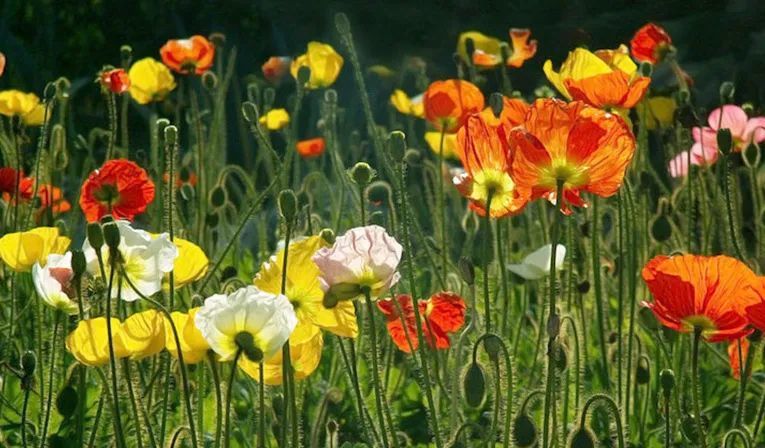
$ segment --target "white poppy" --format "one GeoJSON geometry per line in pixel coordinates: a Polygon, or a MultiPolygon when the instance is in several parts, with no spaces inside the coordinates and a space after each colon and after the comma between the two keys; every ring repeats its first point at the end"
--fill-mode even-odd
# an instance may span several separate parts
{"type": "Polygon", "coordinates": [[[42,267],[39,263],[35,263],[32,269],[32,277],[35,288],[39,296],[45,303],[54,308],[65,312],[69,314],[76,314],[78,311],[78,304],[72,300],[71,281],[74,275],[71,265],[72,253],[67,251],[64,255],[56,254],[49,254],[45,267],[42,267]]]}
{"type": "MultiPolygon", "coordinates": [[[[507,267],[510,271],[527,280],[537,280],[545,277],[549,275],[551,266],[552,244],[547,244],[526,256],[520,264],[508,264],[507,267]]],[[[566,253],[566,247],[561,244],[557,244],[555,264],[556,266],[556,271],[562,267],[566,253]]]]}

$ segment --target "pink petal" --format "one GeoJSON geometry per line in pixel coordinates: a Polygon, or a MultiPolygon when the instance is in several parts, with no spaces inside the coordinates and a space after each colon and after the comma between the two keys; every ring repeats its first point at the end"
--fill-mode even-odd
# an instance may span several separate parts
{"type": "Polygon", "coordinates": [[[716,144],[712,147],[700,144],[701,143],[695,143],[691,149],[692,160],[691,161],[692,164],[701,166],[714,164],[717,160],[719,153],[718,149],[716,144]]]}
{"type": "Polygon", "coordinates": [[[748,118],[743,109],[735,105],[725,105],[720,108],[715,109],[709,116],[708,121],[710,127],[716,130],[721,129],[730,129],[732,136],[736,138],[742,139],[747,125],[748,118]]]}
{"type": "Polygon", "coordinates": [[[683,151],[675,157],[669,162],[669,172],[672,178],[676,178],[683,177],[687,176],[688,172],[688,151],[683,151]]]}
{"type": "Polygon", "coordinates": [[[765,141],[765,117],[755,117],[748,121],[744,132],[744,136],[743,140],[747,143],[753,142],[758,143],[765,141]]]}

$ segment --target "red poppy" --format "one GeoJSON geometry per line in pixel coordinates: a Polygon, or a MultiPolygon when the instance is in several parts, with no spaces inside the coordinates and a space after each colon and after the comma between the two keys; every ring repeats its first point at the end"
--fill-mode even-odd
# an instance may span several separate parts
{"type": "Polygon", "coordinates": [[[748,338],[744,337],[729,342],[728,353],[732,376],[735,380],[740,380],[742,363],[748,356],[750,345],[748,338]],[[740,346],[740,354],[739,351],[739,344],[740,346]]]}
{"type": "Polygon", "coordinates": [[[111,214],[117,219],[127,219],[132,221],[137,214],[143,213],[154,198],[155,192],[155,185],[149,178],[146,171],[133,162],[125,159],[108,160],[101,168],[91,173],[82,186],[80,200],[80,206],[88,222],[96,222],[104,215],[111,214]]]}
{"type": "MultiPolygon", "coordinates": [[[[418,305],[421,318],[423,335],[429,346],[436,349],[445,349],[450,347],[449,335],[459,330],[464,323],[466,306],[464,300],[457,294],[450,292],[441,292],[431,296],[428,300],[419,300],[418,305]]],[[[400,350],[409,353],[419,345],[416,329],[415,316],[411,296],[402,294],[395,297],[399,305],[398,308],[391,298],[383,300],[377,302],[378,307],[385,316],[387,321],[386,326],[393,341],[400,350]],[[406,330],[401,316],[406,324],[406,330]]]]}
{"type": "Polygon", "coordinates": [[[281,56],[271,56],[262,66],[262,71],[266,80],[273,83],[279,82],[283,77],[289,73],[292,61],[292,58],[281,56]]]}
{"type": "Polygon", "coordinates": [[[13,168],[9,167],[0,167],[0,193],[14,195],[16,192],[16,186],[19,179],[23,180],[25,177],[22,171],[19,177],[17,170],[13,168]]]}
{"type": "Polygon", "coordinates": [[[586,206],[586,202],[580,196],[581,192],[588,192],[605,198],[616,193],[621,185],[626,169],[633,157],[636,145],[635,138],[623,120],[617,115],[577,102],[568,103],[552,99],[539,99],[531,106],[523,127],[513,129],[509,135],[510,145],[516,149],[512,167],[513,178],[520,187],[531,188],[531,199],[543,197],[555,203],[558,181],[563,183],[563,213],[571,214],[569,205],[586,206]]]}
{"type": "Polygon", "coordinates": [[[745,308],[762,302],[762,287],[759,279],[745,264],[733,258],[721,255],[710,257],[694,255],[680,255],[678,256],[658,256],[649,261],[642,270],[642,276],[654,298],[653,302],[644,302],[664,326],[679,332],[692,332],[696,328],[701,329],[703,337],[711,342],[732,341],[747,335],[752,331],[745,313],[745,308]]]}
{"type": "Polygon", "coordinates": [[[463,125],[471,114],[480,112],[484,107],[484,97],[481,91],[473,84],[467,81],[452,79],[443,81],[433,81],[423,95],[423,102],[426,119],[440,130],[443,129],[447,132],[454,132],[463,125]]]}
{"type": "Polygon", "coordinates": [[[186,39],[168,40],[166,44],[160,49],[160,53],[163,63],[171,69],[182,74],[187,74],[194,73],[198,75],[202,75],[211,68],[215,53],[215,46],[207,39],[199,34],[186,39]]]}
{"type": "Polygon", "coordinates": [[[670,48],[672,44],[671,36],[661,27],[653,23],[648,23],[639,29],[633,37],[630,43],[632,56],[637,60],[643,62],[648,62],[655,64],[663,59],[664,56],[670,48]]]}
{"type": "Polygon", "coordinates": [[[99,81],[103,88],[115,94],[121,94],[129,90],[130,84],[130,80],[126,71],[120,68],[105,70],[100,73],[99,81]]]}
{"type": "Polygon", "coordinates": [[[324,153],[325,149],[325,140],[320,137],[304,140],[297,142],[296,147],[297,151],[301,157],[306,158],[312,158],[317,157],[324,153]]]}

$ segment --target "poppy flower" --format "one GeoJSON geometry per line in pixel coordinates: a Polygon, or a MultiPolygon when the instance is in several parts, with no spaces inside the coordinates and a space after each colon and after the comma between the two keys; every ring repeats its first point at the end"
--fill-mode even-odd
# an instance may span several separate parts
{"type": "Polygon", "coordinates": [[[164,46],[160,49],[160,53],[163,63],[172,70],[178,73],[202,75],[212,67],[215,51],[215,46],[206,38],[200,35],[195,35],[186,39],[168,40],[164,46]]]}
{"type": "Polygon", "coordinates": [[[510,127],[514,127],[523,123],[530,107],[531,106],[522,99],[503,96],[502,98],[503,106],[499,117],[496,117],[491,107],[486,107],[481,113],[483,119],[488,123],[494,126],[498,126],[501,122],[510,127]]]}
{"type": "Polygon", "coordinates": [[[263,74],[266,80],[272,83],[277,83],[289,73],[292,60],[292,58],[280,56],[272,56],[261,67],[263,74]]]}
{"type": "MultiPolygon", "coordinates": [[[[38,219],[46,210],[50,209],[53,217],[71,210],[71,205],[69,201],[64,198],[62,190],[58,187],[47,184],[38,185],[37,196],[40,200],[40,206],[37,212],[38,219]]],[[[34,182],[31,178],[30,182],[34,182]]],[[[32,192],[34,187],[31,187],[32,192]]]]}
{"type": "Polygon", "coordinates": [[[39,297],[48,305],[55,309],[60,310],[68,314],[76,314],[78,311],[78,305],[73,299],[74,292],[71,287],[71,281],[74,274],[71,265],[71,261],[72,255],[70,251],[62,255],[56,254],[50,254],[45,267],[42,267],[39,262],[35,263],[32,269],[32,277],[35,288],[39,297]]]}
{"type": "Polygon", "coordinates": [[[23,123],[28,126],[38,126],[42,125],[45,119],[45,107],[36,94],[22,92],[18,90],[6,90],[0,92],[0,115],[20,117],[23,123]]]}
{"type": "Polygon", "coordinates": [[[145,170],[133,162],[125,159],[116,159],[105,162],[101,168],[92,172],[83,184],[79,203],[88,222],[95,222],[105,215],[110,213],[116,219],[122,219],[133,220],[135,216],[144,212],[149,204],[153,201],[155,193],[155,187],[145,170]]]}
{"type": "Polygon", "coordinates": [[[390,100],[390,104],[400,113],[404,115],[408,115],[420,118],[424,118],[424,112],[423,95],[421,94],[411,98],[402,90],[396,89],[391,95],[390,100]]]}
{"type": "Polygon", "coordinates": [[[454,159],[459,160],[457,133],[444,133],[443,148],[441,148],[441,132],[435,131],[425,132],[424,139],[433,153],[438,156],[442,151],[444,159],[454,159]]]}
{"type": "Polygon", "coordinates": [[[462,126],[470,115],[481,111],[484,107],[484,97],[481,91],[473,84],[467,81],[454,79],[442,81],[435,81],[429,85],[423,96],[425,118],[439,130],[444,130],[448,132],[454,132],[462,126]]]}
{"type": "Polygon", "coordinates": [[[569,99],[582,101],[595,107],[606,109],[616,108],[627,109],[634,107],[642,98],[647,90],[650,83],[650,78],[640,75],[637,71],[637,66],[631,59],[624,45],[615,50],[599,50],[593,53],[583,48],[578,48],[571,52],[561,66],[559,72],[554,72],[551,60],[546,61],[543,67],[544,72],[548,79],[562,95],[569,99]]]}
{"type": "Polygon", "coordinates": [[[148,57],[135,62],[130,68],[128,74],[130,81],[129,91],[132,98],[139,104],[147,104],[153,102],[162,101],[170,92],[176,88],[176,84],[173,76],[167,66],[152,58],[148,57]]]}
{"type": "MultiPolygon", "coordinates": [[[[293,376],[295,380],[303,380],[316,370],[320,362],[323,343],[323,336],[322,332],[318,331],[310,338],[301,342],[294,342],[290,337],[290,350],[291,366],[293,370],[293,376]]],[[[264,371],[263,374],[264,384],[273,386],[282,384],[283,380],[282,367],[283,369],[283,362],[282,351],[277,351],[275,354],[262,363],[264,371]]],[[[238,364],[240,368],[254,380],[259,381],[260,375],[260,363],[251,361],[245,357],[241,357],[238,364]]]]}
{"type": "MultiPolygon", "coordinates": [[[[520,264],[508,264],[507,267],[510,271],[527,280],[536,280],[548,277],[551,268],[552,254],[552,244],[547,244],[526,256],[520,264]]],[[[556,248],[556,271],[562,268],[566,253],[566,247],[559,243],[556,248]]]]}
{"type": "MultiPolygon", "coordinates": [[[[26,178],[23,172],[19,173],[16,169],[9,167],[0,167],[0,194],[4,194],[15,195],[17,183],[21,186],[21,181],[26,178]]],[[[20,192],[19,196],[21,196],[21,191],[20,192]]],[[[21,187],[18,188],[21,190],[21,187]]]]}
{"type": "Polygon", "coordinates": [[[750,344],[748,337],[741,337],[741,338],[731,341],[727,349],[728,353],[732,377],[737,380],[740,380],[741,374],[741,368],[742,364],[749,354],[750,344]]]}
{"type": "Polygon", "coordinates": [[[474,114],[468,118],[467,122],[457,133],[457,150],[465,172],[453,178],[453,182],[461,194],[469,200],[469,206],[481,216],[485,216],[488,199],[491,194],[491,204],[490,217],[498,218],[518,213],[525,207],[530,195],[530,190],[522,185],[518,185],[511,170],[514,156],[514,151],[509,144],[508,137],[511,127],[510,123],[491,118],[493,125],[488,122],[484,114],[474,114]]]}
{"type": "Polygon", "coordinates": [[[640,102],[636,107],[637,113],[645,127],[649,130],[662,129],[670,127],[674,121],[674,116],[677,109],[677,103],[672,97],[660,96],[656,96],[647,98],[640,102]]]}
{"type": "MultiPolygon", "coordinates": [[[[74,357],[77,361],[86,366],[99,367],[109,362],[110,354],[108,339],[109,333],[106,318],[101,317],[79,321],[76,328],[67,337],[65,341],[66,348],[74,357]]],[[[130,353],[121,342],[122,334],[122,328],[119,319],[112,318],[110,324],[115,358],[119,359],[129,357],[130,353]]]]}
{"type": "Polygon", "coordinates": [[[325,149],[325,141],[322,137],[318,137],[310,139],[303,140],[296,143],[296,148],[301,157],[306,158],[312,158],[317,157],[324,153],[325,149]]]}
{"type": "Polygon", "coordinates": [[[17,272],[26,272],[32,269],[33,265],[45,266],[50,254],[64,254],[72,241],[68,237],[60,235],[58,227],[38,227],[28,231],[8,233],[0,237],[0,258],[8,267],[17,272]]]}
{"type": "Polygon", "coordinates": [[[120,68],[103,70],[99,76],[99,81],[102,87],[102,88],[115,94],[121,94],[129,90],[130,84],[130,78],[124,69],[120,68]]]}
{"type": "Polygon", "coordinates": [[[161,313],[155,310],[147,310],[130,315],[121,325],[121,337],[119,341],[120,348],[129,353],[130,359],[137,360],[159,353],[165,346],[165,322],[161,313]]]}
{"type": "Polygon", "coordinates": [[[666,53],[670,50],[672,43],[671,37],[663,28],[653,23],[648,23],[636,31],[630,42],[632,56],[637,60],[641,62],[647,62],[654,64],[661,61],[666,53]]]}
{"type": "Polygon", "coordinates": [[[530,59],[537,53],[537,40],[528,41],[532,31],[528,29],[511,28],[509,32],[512,46],[512,52],[506,63],[507,66],[516,68],[520,68],[526,60],[530,59]]]}
{"type": "Polygon", "coordinates": [[[290,119],[289,115],[285,109],[281,108],[269,110],[266,114],[260,117],[259,123],[264,126],[270,131],[277,131],[284,128],[290,123],[290,119]]]}
{"type": "Polygon", "coordinates": [[[636,145],[635,138],[620,116],[588,106],[581,102],[566,103],[556,99],[539,99],[531,106],[523,128],[514,128],[509,135],[510,145],[516,150],[513,165],[514,180],[518,185],[531,189],[531,199],[545,198],[556,204],[557,183],[562,182],[562,211],[567,214],[571,213],[569,205],[586,206],[586,202],[580,196],[583,191],[602,197],[608,197],[616,193],[621,185],[626,169],[633,157],[636,145]]]}
{"type": "Polygon", "coordinates": [[[700,327],[703,337],[711,342],[732,341],[747,335],[752,331],[745,313],[748,307],[762,302],[760,279],[743,263],[730,257],[720,255],[711,257],[694,255],[662,256],[653,257],[642,270],[642,276],[653,297],[653,302],[643,302],[665,327],[681,332],[691,332],[700,327]]]}
{"type": "MultiPolygon", "coordinates": [[[[450,347],[449,335],[459,330],[464,324],[466,305],[462,297],[452,292],[441,292],[431,296],[428,300],[419,300],[417,304],[422,321],[421,326],[424,338],[430,348],[437,349],[446,349],[450,347]]],[[[391,298],[383,300],[377,302],[377,306],[386,318],[386,326],[393,341],[400,350],[410,354],[412,349],[416,350],[419,345],[416,328],[415,315],[411,295],[399,294],[395,299],[398,303],[398,308],[391,298]]]]}
{"type": "Polygon", "coordinates": [[[490,68],[501,64],[502,60],[501,49],[502,43],[500,39],[494,38],[477,31],[469,31],[459,34],[456,52],[465,63],[471,63],[479,68],[490,68]],[[467,43],[468,39],[472,40],[474,50],[472,55],[467,55],[467,43]]]}
{"type": "MultiPolygon", "coordinates": [[[[182,169],[181,171],[176,173],[176,179],[175,184],[177,188],[179,188],[186,184],[190,185],[191,187],[195,187],[198,181],[198,177],[195,173],[190,171],[186,169],[182,169]]],[[[162,176],[162,180],[164,184],[169,184],[169,172],[164,172],[162,176]]]]}
{"type": "Polygon", "coordinates": [[[307,50],[305,54],[299,56],[292,61],[290,69],[291,76],[296,79],[300,67],[307,66],[310,70],[310,78],[306,84],[306,88],[311,89],[325,88],[331,86],[337,78],[343,66],[344,60],[342,56],[337,53],[333,47],[327,44],[319,42],[309,42],[307,46],[307,50]]]}

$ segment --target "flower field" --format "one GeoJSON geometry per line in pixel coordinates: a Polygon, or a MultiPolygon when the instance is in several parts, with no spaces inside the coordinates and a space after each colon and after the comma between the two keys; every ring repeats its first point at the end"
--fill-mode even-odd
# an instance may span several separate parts
{"type": "MultiPolygon", "coordinates": [[[[33,92],[3,83],[0,92],[0,447],[232,448],[237,447],[384,447],[694,448],[765,447],[765,376],[762,333],[765,329],[765,175],[760,148],[765,140],[765,106],[755,98],[741,98],[733,81],[701,87],[683,64],[684,44],[659,23],[649,22],[605,48],[571,47],[565,59],[539,61],[538,49],[559,44],[538,39],[533,28],[512,28],[500,39],[472,29],[455,36],[454,64],[439,74],[422,57],[404,56],[396,68],[371,62],[357,46],[360,30],[340,11],[333,18],[331,39],[305,41],[302,52],[258,59],[256,71],[243,77],[236,64],[249,58],[221,34],[174,36],[148,54],[126,45],[85,83],[60,77],[33,92]],[[543,82],[529,91],[514,88],[516,78],[539,67],[543,82]],[[699,97],[709,89],[715,92],[712,107],[699,97]],[[83,124],[79,110],[99,110],[83,124]]],[[[0,82],[26,69],[0,51],[0,82]]]]}

